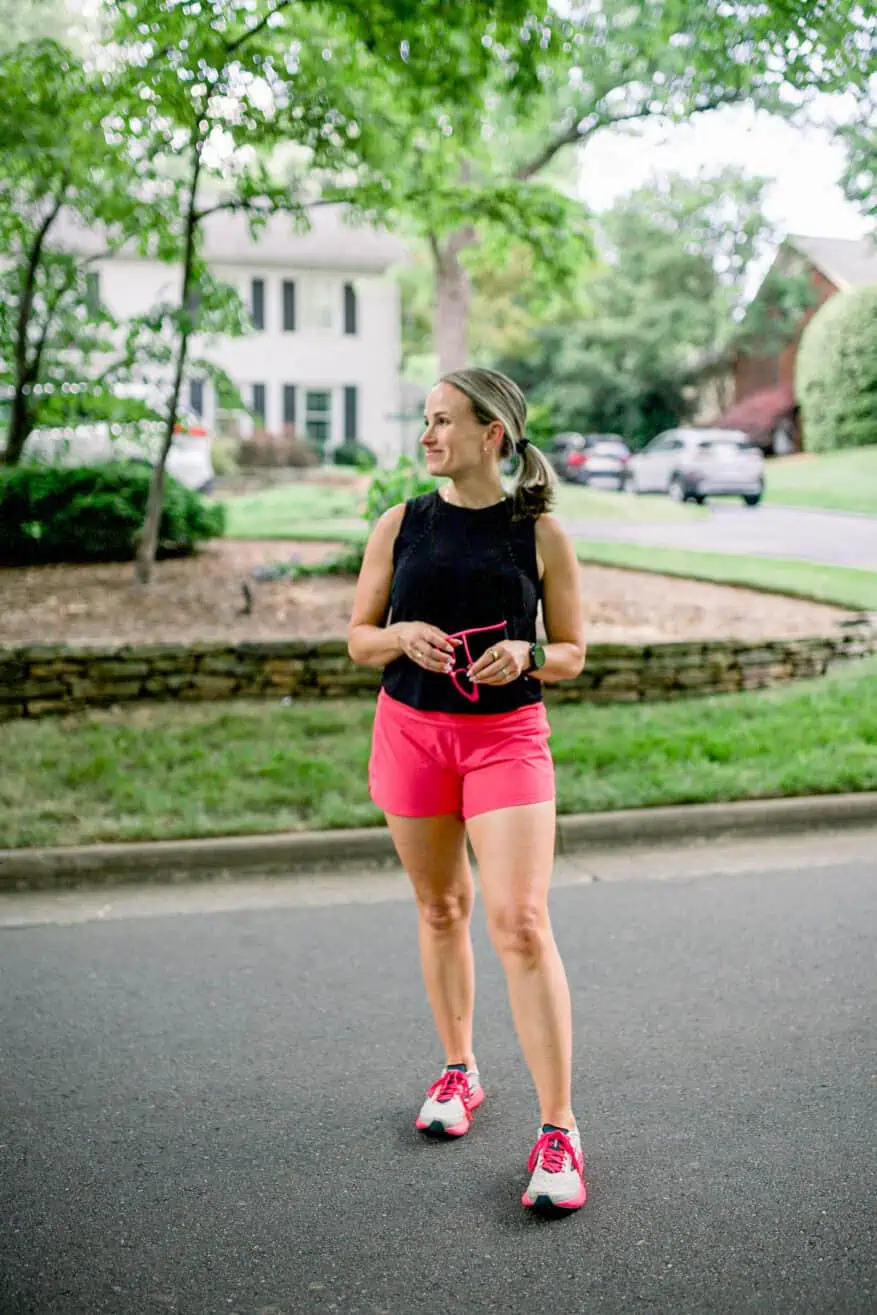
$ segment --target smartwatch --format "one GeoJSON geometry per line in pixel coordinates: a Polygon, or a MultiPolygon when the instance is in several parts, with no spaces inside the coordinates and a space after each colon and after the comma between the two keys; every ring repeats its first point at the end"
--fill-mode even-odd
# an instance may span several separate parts
{"type": "Polygon", "coordinates": [[[529,647],[529,654],[530,658],[529,663],[524,672],[525,675],[535,670],[539,670],[545,665],[546,655],[544,647],[537,643],[531,643],[529,647]]]}

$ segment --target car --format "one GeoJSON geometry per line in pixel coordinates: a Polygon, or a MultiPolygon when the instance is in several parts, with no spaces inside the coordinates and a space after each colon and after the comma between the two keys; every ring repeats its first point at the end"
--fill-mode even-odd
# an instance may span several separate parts
{"type": "Polygon", "coordinates": [[[724,496],[741,497],[747,506],[756,506],[762,500],[764,489],[764,456],[743,431],[716,429],[678,428],[662,432],[628,463],[628,490],[640,494],[655,492],[663,493],[680,502],[691,500],[701,504],[709,497],[724,496]]]}
{"type": "Polygon", "coordinates": [[[626,476],[626,460],[630,455],[628,447],[618,435],[591,433],[587,434],[571,431],[557,435],[547,453],[548,458],[558,477],[570,483],[589,484],[594,477],[623,487],[626,476]]]}
{"type": "MultiPolygon", "coordinates": [[[[130,461],[151,467],[158,454],[161,436],[158,431],[149,435],[148,439],[112,438],[108,425],[102,424],[84,425],[65,430],[36,430],[30,438],[26,451],[28,458],[67,466],[96,464],[115,460],[130,461]]],[[[183,415],[176,428],[166,465],[168,472],[188,488],[206,493],[212,488],[214,480],[210,435],[206,428],[183,415]]]]}

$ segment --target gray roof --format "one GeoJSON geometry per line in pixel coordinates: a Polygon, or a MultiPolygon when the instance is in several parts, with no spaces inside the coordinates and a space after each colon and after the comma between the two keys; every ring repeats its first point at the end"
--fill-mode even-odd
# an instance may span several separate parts
{"type": "Polygon", "coordinates": [[[818,270],[841,290],[845,290],[877,283],[877,247],[873,239],[867,237],[854,240],[813,236],[789,235],[786,242],[804,255],[818,270]]]}
{"type": "MultiPolygon", "coordinates": [[[[255,240],[250,237],[244,215],[221,211],[207,217],[204,226],[206,256],[216,263],[272,265],[297,268],[324,268],[366,272],[383,272],[390,266],[405,259],[407,253],[404,242],[386,230],[347,222],[344,206],[316,206],[310,210],[310,232],[295,232],[289,218],[282,215],[273,216],[259,232],[255,240]]],[[[51,236],[60,246],[87,255],[98,255],[103,248],[99,233],[86,230],[72,215],[62,213],[51,236]]],[[[130,258],[137,258],[132,250],[124,253],[130,258]]]]}

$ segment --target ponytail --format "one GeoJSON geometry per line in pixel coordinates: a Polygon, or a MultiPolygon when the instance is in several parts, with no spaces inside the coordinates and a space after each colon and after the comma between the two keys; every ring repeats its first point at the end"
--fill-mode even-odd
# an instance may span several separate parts
{"type": "MultiPolygon", "coordinates": [[[[518,465],[512,486],[513,515],[517,519],[535,519],[552,509],[556,496],[556,475],[546,457],[531,441],[525,439],[513,447],[518,459],[518,465]]],[[[502,450],[505,456],[505,443],[502,450]]]]}
{"type": "Polygon", "coordinates": [[[515,519],[535,519],[552,508],[556,494],[556,476],[545,455],[525,437],[527,405],[523,392],[515,382],[501,372],[479,368],[448,372],[440,380],[453,386],[469,397],[477,422],[485,425],[497,420],[503,424],[504,435],[499,454],[501,460],[516,457],[517,466],[511,490],[512,514],[515,519]]]}

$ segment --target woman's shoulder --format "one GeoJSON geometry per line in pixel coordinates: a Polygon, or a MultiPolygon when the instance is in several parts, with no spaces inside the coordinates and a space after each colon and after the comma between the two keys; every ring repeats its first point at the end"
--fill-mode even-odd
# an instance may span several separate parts
{"type": "Polygon", "coordinates": [[[547,565],[553,559],[566,558],[574,551],[569,536],[555,516],[549,513],[543,513],[535,519],[535,533],[538,552],[547,565]]]}

